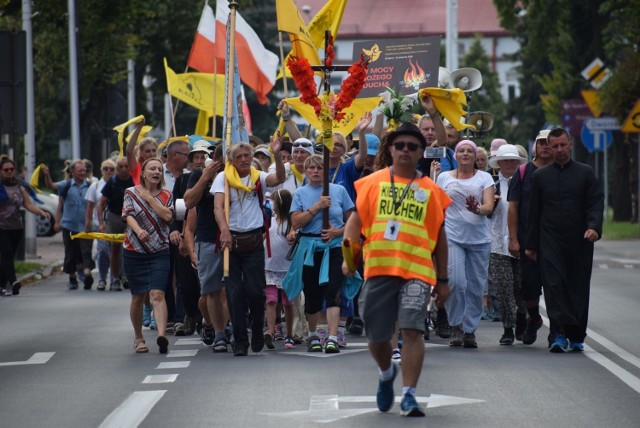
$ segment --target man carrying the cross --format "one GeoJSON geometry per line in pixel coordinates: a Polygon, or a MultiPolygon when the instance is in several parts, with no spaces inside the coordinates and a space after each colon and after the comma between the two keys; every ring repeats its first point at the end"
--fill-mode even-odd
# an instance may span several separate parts
{"type": "MultiPolygon", "coordinates": [[[[357,194],[356,210],[348,220],[344,235],[351,242],[358,242],[361,234],[365,237],[363,245],[365,282],[360,297],[360,306],[371,353],[379,368],[380,377],[377,395],[377,407],[384,412],[390,410],[395,399],[393,385],[398,369],[391,360],[392,350],[390,341],[398,321],[404,341],[402,360],[403,393],[400,413],[405,416],[424,416],[424,411],[416,400],[416,388],[424,358],[423,332],[425,327],[424,319],[431,294],[444,302],[449,294],[447,274],[447,240],[444,228],[444,211],[452,201],[433,181],[416,170],[416,166],[427,144],[425,138],[414,124],[404,123],[388,136],[389,146],[393,162],[392,166],[373,173],[355,182],[357,194]]],[[[345,275],[353,275],[345,263],[342,268],[345,275]]]]}

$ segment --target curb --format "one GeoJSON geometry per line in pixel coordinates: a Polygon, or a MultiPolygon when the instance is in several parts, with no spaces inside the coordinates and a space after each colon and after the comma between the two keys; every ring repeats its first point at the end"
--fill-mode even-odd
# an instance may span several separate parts
{"type": "Polygon", "coordinates": [[[24,285],[39,281],[52,275],[53,272],[63,266],[63,261],[58,261],[44,266],[41,270],[29,273],[21,276],[16,279],[24,286],[24,285]]]}

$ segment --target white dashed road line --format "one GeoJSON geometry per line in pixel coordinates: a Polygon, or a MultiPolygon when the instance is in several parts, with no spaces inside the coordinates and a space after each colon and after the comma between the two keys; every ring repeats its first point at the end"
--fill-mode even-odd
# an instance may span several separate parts
{"type": "Polygon", "coordinates": [[[158,401],[161,399],[167,390],[158,390],[156,391],[137,391],[133,393],[103,421],[99,428],[134,428],[139,426],[144,420],[158,401]]]}

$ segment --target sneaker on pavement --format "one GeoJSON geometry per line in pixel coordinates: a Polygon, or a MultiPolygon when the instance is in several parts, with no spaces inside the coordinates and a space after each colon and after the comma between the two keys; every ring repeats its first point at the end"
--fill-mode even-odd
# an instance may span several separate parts
{"type": "Polygon", "coordinates": [[[143,325],[144,327],[148,327],[150,326],[152,309],[151,305],[146,305],[146,303],[143,307],[143,325]]]}
{"type": "Polygon", "coordinates": [[[410,393],[406,393],[402,399],[400,406],[401,408],[401,415],[409,417],[424,417],[425,413],[424,409],[418,404],[414,396],[410,393]]]}
{"type": "Polygon", "coordinates": [[[394,348],[392,352],[392,356],[391,358],[393,362],[399,365],[401,364],[401,350],[398,348],[394,348]]]}
{"type": "Polygon", "coordinates": [[[474,333],[464,333],[463,336],[463,347],[466,348],[471,348],[473,349],[478,348],[477,342],[474,333]]]}
{"type": "Polygon", "coordinates": [[[236,343],[234,348],[233,355],[234,356],[247,356],[248,354],[248,349],[249,345],[246,343],[236,343]]]}
{"type": "Polygon", "coordinates": [[[125,278],[123,278],[122,281],[122,287],[125,289],[129,289],[129,283],[127,279],[125,278]]]}
{"type": "Polygon", "coordinates": [[[304,339],[303,337],[298,335],[294,335],[292,338],[295,344],[302,344],[304,343],[304,339]]]}
{"type": "Polygon", "coordinates": [[[549,351],[553,353],[564,353],[569,346],[568,340],[564,334],[560,333],[556,333],[554,340],[549,346],[549,351]]]}
{"type": "Polygon", "coordinates": [[[185,327],[183,323],[176,322],[174,325],[174,336],[185,336],[185,327]]]}
{"type": "Polygon", "coordinates": [[[322,325],[317,327],[316,331],[320,341],[321,346],[322,345],[323,347],[329,335],[328,331],[328,327],[326,325],[322,325]]]}
{"type": "Polygon", "coordinates": [[[112,279],[110,286],[110,291],[122,291],[120,278],[119,280],[117,277],[116,279],[112,279]]]}
{"type": "Polygon", "coordinates": [[[570,346],[569,347],[571,351],[579,352],[583,352],[584,350],[584,344],[581,342],[570,342],[570,346]]]}
{"type": "Polygon", "coordinates": [[[294,340],[291,336],[287,336],[284,341],[284,348],[287,349],[294,349],[296,344],[294,340]]]}
{"type": "Polygon", "coordinates": [[[441,317],[441,316],[436,319],[436,328],[435,333],[443,339],[447,339],[451,337],[453,333],[452,327],[449,324],[447,316],[441,317]]]}
{"type": "Polygon", "coordinates": [[[88,275],[83,278],[84,290],[90,290],[94,281],[94,280],[91,274],[88,275]]]}
{"type": "Polygon", "coordinates": [[[347,343],[345,335],[344,330],[339,329],[338,332],[337,337],[337,341],[339,348],[345,348],[347,347],[347,343]]]}
{"type": "Polygon", "coordinates": [[[282,326],[280,323],[276,323],[274,334],[274,341],[279,341],[284,340],[284,336],[282,332],[282,326]]]}
{"type": "Polygon", "coordinates": [[[74,290],[78,289],[78,281],[76,277],[71,278],[70,276],[68,286],[69,291],[70,290],[74,290]]]}
{"type": "Polygon", "coordinates": [[[202,340],[205,345],[210,346],[214,344],[214,331],[213,326],[211,326],[203,325],[202,334],[202,340]]]}
{"type": "Polygon", "coordinates": [[[512,345],[514,341],[515,337],[514,334],[513,329],[508,328],[504,328],[504,333],[499,341],[500,345],[512,345]]]}
{"type": "Polygon", "coordinates": [[[14,281],[12,285],[12,295],[18,295],[20,292],[22,285],[19,281],[14,281]]]}
{"type": "Polygon", "coordinates": [[[522,342],[527,345],[530,345],[536,342],[537,336],[537,330],[541,328],[543,324],[542,318],[540,317],[536,320],[531,319],[533,318],[529,318],[524,332],[522,336],[522,342]]]}
{"type": "Polygon", "coordinates": [[[196,322],[195,318],[187,315],[185,315],[184,322],[185,330],[185,334],[186,336],[190,336],[194,334],[196,330],[196,322]]]}
{"type": "Polygon", "coordinates": [[[376,397],[376,401],[378,409],[383,412],[389,411],[393,405],[395,398],[393,386],[396,377],[398,372],[397,366],[393,362],[391,363],[392,367],[393,373],[390,379],[384,380],[380,379],[376,397]]]}
{"type": "Polygon", "coordinates": [[[264,333],[263,338],[264,336],[264,342],[265,346],[269,349],[274,349],[275,347],[274,342],[274,338],[273,334],[269,331],[268,330],[264,333]]]}
{"type": "Polygon", "coordinates": [[[0,296],[7,297],[12,296],[12,292],[4,288],[1,288],[0,286],[0,296]]]}
{"type": "Polygon", "coordinates": [[[97,290],[100,291],[105,291],[106,287],[106,281],[102,279],[98,281],[97,290]]]}
{"type": "Polygon", "coordinates": [[[461,347],[463,344],[463,333],[460,326],[456,326],[452,328],[452,331],[449,343],[450,348],[451,347],[461,347]]]}

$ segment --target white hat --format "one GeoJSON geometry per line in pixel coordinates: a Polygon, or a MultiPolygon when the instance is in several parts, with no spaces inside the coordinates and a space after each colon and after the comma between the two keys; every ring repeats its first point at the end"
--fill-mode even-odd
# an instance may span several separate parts
{"type": "Polygon", "coordinates": [[[550,132],[550,130],[541,130],[535,140],[536,141],[542,139],[548,139],[548,135],[550,132]]]}
{"type": "Polygon", "coordinates": [[[266,156],[271,159],[271,154],[267,148],[263,147],[257,147],[259,148],[255,149],[253,154],[254,156],[257,154],[262,154],[266,156]]]}
{"type": "Polygon", "coordinates": [[[313,143],[308,139],[303,137],[300,137],[293,142],[292,146],[292,150],[294,151],[299,149],[307,152],[312,155],[315,154],[314,147],[313,143]]]}
{"type": "Polygon", "coordinates": [[[198,152],[203,152],[209,155],[211,154],[211,150],[210,148],[211,146],[209,142],[203,139],[198,141],[197,141],[193,144],[193,148],[191,150],[188,155],[188,160],[192,160],[193,153],[198,152]]]}
{"type": "Polygon", "coordinates": [[[490,168],[499,168],[498,161],[503,160],[511,160],[515,159],[520,161],[520,164],[525,163],[526,159],[520,156],[517,147],[514,145],[508,144],[504,144],[497,149],[496,155],[490,158],[489,163],[490,168]]]}

